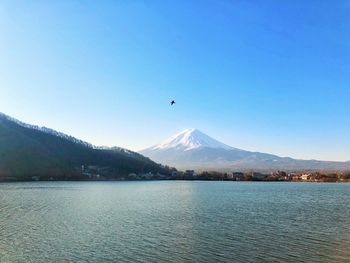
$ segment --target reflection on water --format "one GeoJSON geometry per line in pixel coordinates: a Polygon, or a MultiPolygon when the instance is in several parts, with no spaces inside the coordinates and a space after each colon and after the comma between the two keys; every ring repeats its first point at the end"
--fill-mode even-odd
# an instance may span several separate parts
{"type": "Polygon", "coordinates": [[[283,183],[205,182],[189,182],[170,181],[166,182],[48,182],[0,184],[0,262],[215,262],[350,262],[350,184],[283,183]]]}

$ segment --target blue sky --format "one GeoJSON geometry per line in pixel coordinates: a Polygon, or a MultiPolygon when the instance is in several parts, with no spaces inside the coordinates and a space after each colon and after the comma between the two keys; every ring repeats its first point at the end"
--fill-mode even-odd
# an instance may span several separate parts
{"type": "Polygon", "coordinates": [[[136,150],[147,147],[185,128],[197,128],[215,138],[235,147],[300,158],[330,160],[350,160],[350,1],[297,0],[285,1],[254,0],[236,1],[56,1],[30,1],[2,0],[0,4],[0,111],[29,123],[51,127],[98,145],[116,145],[136,150]],[[175,107],[168,106],[171,99],[178,101],[175,107]]]}

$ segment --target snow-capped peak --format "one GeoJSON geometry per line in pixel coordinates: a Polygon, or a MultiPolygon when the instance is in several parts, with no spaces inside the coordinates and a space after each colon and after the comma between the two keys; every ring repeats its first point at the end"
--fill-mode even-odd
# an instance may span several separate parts
{"type": "Polygon", "coordinates": [[[151,150],[164,150],[173,148],[180,149],[184,151],[189,151],[187,150],[195,149],[201,147],[216,148],[231,149],[233,148],[216,140],[196,129],[187,129],[157,145],[151,148],[151,150]]]}

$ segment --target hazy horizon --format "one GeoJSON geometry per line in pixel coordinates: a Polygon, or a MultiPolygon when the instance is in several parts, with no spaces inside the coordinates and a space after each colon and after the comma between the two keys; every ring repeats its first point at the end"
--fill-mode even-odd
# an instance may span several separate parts
{"type": "Polygon", "coordinates": [[[334,2],[294,1],[256,3],[244,1],[205,1],[200,5],[189,2],[166,3],[159,1],[116,2],[107,0],[101,5],[93,1],[80,2],[68,1],[1,1],[0,6],[0,111],[27,123],[52,128],[96,145],[119,146],[136,151],[152,146],[187,128],[196,128],[227,145],[246,150],[264,152],[293,158],[344,161],[350,160],[350,110],[348,106],[350,75],[350,32],[349,1],[334,2]],[[173,107],[169,106],[172,99],[178,102],[173,107]]]}

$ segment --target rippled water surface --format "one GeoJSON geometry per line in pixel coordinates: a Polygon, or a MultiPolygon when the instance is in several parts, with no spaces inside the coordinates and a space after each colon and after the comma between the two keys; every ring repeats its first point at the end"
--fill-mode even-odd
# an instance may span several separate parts
{"type": "Polygon", "coordinates": [[[155,181],[153,182],[68,182],[4,183],[0,184],[0,262],[63,262],[67,260],[71,262],[308,262],[350,262],[350,184],[287,183],[215,182],[155,181]]]}

